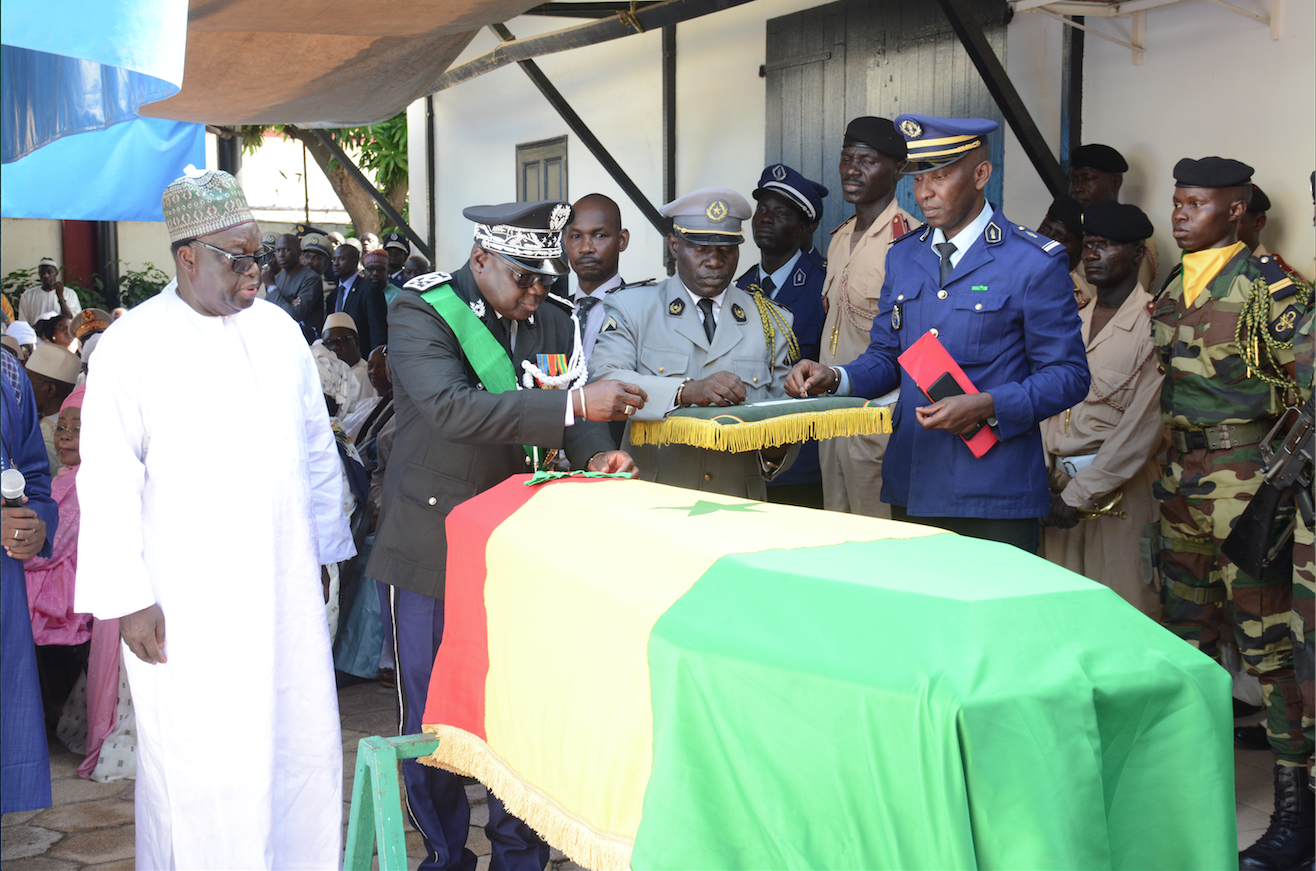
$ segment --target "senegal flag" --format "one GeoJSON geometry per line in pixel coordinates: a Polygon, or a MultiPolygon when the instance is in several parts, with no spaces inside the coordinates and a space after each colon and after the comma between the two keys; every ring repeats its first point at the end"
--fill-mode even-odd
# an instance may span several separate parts
{"type": "Polygon", "coordinates": [[[570,479],[529,488],[520,476],[461,505],[449,516],[445,636],[433,669],[425,721],[440,745],[426,762],[478,778],[522,818],[576,862],[591,868],[931,868],[1086,869],[1225,868],[1237,863],[1229,675],[1101,586],[1016,549],[922,526],[755,502],[632,480],[570,479]]]}

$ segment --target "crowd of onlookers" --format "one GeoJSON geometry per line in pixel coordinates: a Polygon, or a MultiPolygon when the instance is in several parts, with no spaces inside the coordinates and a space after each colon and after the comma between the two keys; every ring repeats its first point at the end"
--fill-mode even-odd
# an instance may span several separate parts
{"type": "MultiPolygon", "coordinates": [[[[423,257],[412,256],[401,234],[387,234],[383,247],[371,233],[362,240],[300,226],[297,233],[265,239],[276,257],[262,275],[261,294],[296,318],[310,340],[344,468],[343,511],[351,518],[360,556],[348,562],[323,567],[326,608],[340,680],[392,678],[392,656],[385,594],[377,583],[363,577],[393,426],[392,390],[387,367],[386,306],[405,280],[428,269],[423,257]],[[373,325],[378,342],[364,331],[373,325]],[[359,332],[354,313],[366,328],[359,332]]],[[[99,338],[128,309],[83,308],[76,292],[60,281],[60,266],[51,258],[41,258],[37,268],[39,283],[22,291],[16,308],[1,296],[2,344],[18,358],[33,389],[60,518],[51,557],[25,560],[26,583],[47,727],[71,750],[85,756],[78,775],[101,781],[135,776],[132,696],[120,666],[118,620],[99,620],[74,610],[79,522],[77,487],[81,406],[87,372],[99,338]]]]}

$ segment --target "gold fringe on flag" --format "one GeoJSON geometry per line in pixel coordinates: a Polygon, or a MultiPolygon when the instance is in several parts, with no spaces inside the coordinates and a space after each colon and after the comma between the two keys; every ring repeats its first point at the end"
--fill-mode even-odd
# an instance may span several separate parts
{"type": "Polygon", "coordinates": [[[733,418],[738,422],[720,423],[716,420],[674,415],[660,422],[631,421],[630,440],[635,445],[656,445],[680,444],[722,452],[746,452],[814,439],[820,440],[860,435],[888,433],[892,431],[891,410],[884,406],[843,408],[781,415],[758,421],[743,421],[736,417],[732,407],[720,419],[733,418]]]}
{"type": "Polygon", "coordinates": [[[423,731],[439,739],[438,749],[432,755],[418,759],[421,763],[477,779],[502,801],[509,812],[523,820],[549,844],[559,849],[572,861],[587,869],[629,869],[634,839],[599,830],[578,815],[564,808],[545,792],[524,780],[483,740],[462,729],[444,725],[424,725],[423,731]]]}

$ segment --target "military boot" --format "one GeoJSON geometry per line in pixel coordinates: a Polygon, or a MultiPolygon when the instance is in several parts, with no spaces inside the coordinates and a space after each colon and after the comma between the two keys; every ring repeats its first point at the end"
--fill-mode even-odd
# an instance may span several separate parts
{"type": "Polygon", "coordinates": [[[1240,871],[1295,871],[1310,867],[1316,844],[1316,803],[1308,785],[1305,767],[1282,767],[1277,765],[1274,770],[1275,804],[1268,829],[1253,845],[1241,852],[1239,857],[1240,871]]]}

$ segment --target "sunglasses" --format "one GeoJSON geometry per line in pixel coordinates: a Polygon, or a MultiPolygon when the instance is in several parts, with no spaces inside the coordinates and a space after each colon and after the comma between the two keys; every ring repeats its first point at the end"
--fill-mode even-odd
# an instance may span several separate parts
{"type": "Polygon", "coordinates": [[[516,286],[522,290],[528,290],[538,281],[547,291],[556,282],[559,276],[553,275],[547,275],[531,272],[524,272],[518,269],[509,258],[495,251],[489,251],[504,264],[515,277],[516,286]]]}
{"type": "Polygon", "coordinates": [[[263,245],[262,253],[255,255],[234,255],[198,239],[192,241],[228,259],[231,270],[235,273],[242,274],[248,272],[253,264],[262,269],[269,264],[274,255],[274,251],[271,247],[263,245]]]}

